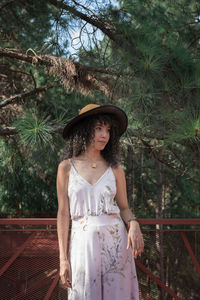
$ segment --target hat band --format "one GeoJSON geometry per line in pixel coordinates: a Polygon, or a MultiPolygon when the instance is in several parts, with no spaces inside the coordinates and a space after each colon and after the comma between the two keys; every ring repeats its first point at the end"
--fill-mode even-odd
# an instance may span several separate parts
{"type": "Polygon", "coordinates": [[[87,105],[80,110],[79,115],[80,115],[91,110],[95,108],[100,107],[100,105],[93,104],[89,104],[87,105]]]}

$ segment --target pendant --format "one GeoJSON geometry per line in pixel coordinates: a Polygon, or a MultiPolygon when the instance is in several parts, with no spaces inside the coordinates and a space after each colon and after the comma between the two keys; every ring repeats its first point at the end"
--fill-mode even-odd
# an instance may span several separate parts
{"type": "Polygon", "coordinates": [[[96,162],[92,163],[92,168],[96,168],[96,163],[94,163],[96,162]]]}

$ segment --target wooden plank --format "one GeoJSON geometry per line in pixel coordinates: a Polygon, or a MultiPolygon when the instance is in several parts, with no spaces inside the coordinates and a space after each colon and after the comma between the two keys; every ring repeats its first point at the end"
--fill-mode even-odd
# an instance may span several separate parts
{"type": "Polygon", "coordinates": [[[200,278],[200,267],[195,255],[187,238],[184,232],[182,230],[180,233],[186,247],[193,262],[199,276],[200,278]]]}
{"type": "MultiPolygon", "coordinates": [[[[0,220],[0,225],[56,225],[57,219],[55,218],[13,218],[9,219],[7,218],[3,218],[1,219],[0,220]]],[[[139,219],[137,220],[140,224],[147,225],[165,224],[168,225],[200,225],[200,219],[139,219]]]]}
{"type": "Polygon", "coordinates": [[[56,286],[58,282],[60,277],[58,272],[54,279],[44,299],[45,300],[49,300],[51,295],[52,295],[52,293],[56,286]]]}
{"type": "Polygon", "coordinates": [[[181,298],[179,297],[169,288],[157,277],[142,264],[137,260],[135,260],[136,265],[151,278],[163,289],[170,295],[175,299],[177,300],[181,300],[181,298]]]}

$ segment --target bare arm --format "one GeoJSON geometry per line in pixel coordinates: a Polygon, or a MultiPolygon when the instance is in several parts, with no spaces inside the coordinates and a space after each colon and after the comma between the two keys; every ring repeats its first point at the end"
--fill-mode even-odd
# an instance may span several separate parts
{"type": "MultiPolygon", "coordinates": [[[[113,170],[116,180],[117,191],[116,192],[116,199],[120,212],[125,210],[129,208],[128,201],[127,197],[126,182],[125,176],[123,168],[120,166],[118,168],[114,169],[113,170]]],[[[144,243],[142,235],[139,224],[136,220],[131,220],[130,222],[130,226],[128,234],[128,242],[127,247],[128,249],[132,243],[133,252],[133,256],[136,258],[138,254],[141,255],[141,251],[142,253],[144,247],[144,243]]]]}
{"type": "Polygon", "coordinates": [[[116,180],[117,189],[116,194],[116,198],[115,196],[119,209],[122,210],[123,210],[129,207],[127,197],[126,183],[124,171],[122,167],[123,166],[118,166],[118,168],[114,169],[113,170],[116,180]]]}
{"type": "Polygon", "coordinates": [[[70,167],[69,161],[63,161],[58,165],[57,180],[57,195],[58,201],[57,224],[57,230],[59,247],[60,261],[60,276],[63,284],[65,284],[69,287],[71,287],[71,270],[69,262],[67,255],[68,245],[69,228],[70,220],[69,204],[68,195],[68,182],[70,167]]]}

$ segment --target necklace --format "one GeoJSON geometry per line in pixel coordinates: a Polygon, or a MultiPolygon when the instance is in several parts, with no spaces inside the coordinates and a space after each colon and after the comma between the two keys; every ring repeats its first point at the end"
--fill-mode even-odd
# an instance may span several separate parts
{"type": "Polygon", "coordinates": [[[87,159],[90,164],[91,168],[96,169],[97,167],[97,162],[100,160],[95,161],[89,160],[91,159],[87,159]]]}
{"type": "Polygon", "coordinates": [[[96,162],[93,162],[91,166],[92,168],[96,168],[96,162]]]}
{"type": "Polygon", "coordinates": [[[83,160],[88,161],[90,167],[94,169],[98,168],[97,167],[97,162],[100,162],[102,160],[99,158],[98,157],[96,161],[94,161],[90,159],[86,156],[87,157],[83,157],[83,160]]]}

